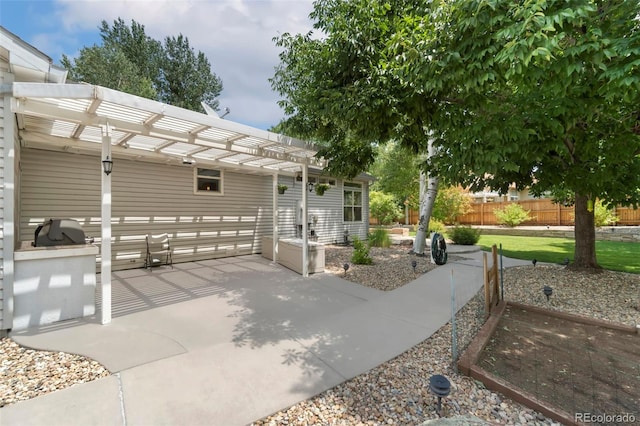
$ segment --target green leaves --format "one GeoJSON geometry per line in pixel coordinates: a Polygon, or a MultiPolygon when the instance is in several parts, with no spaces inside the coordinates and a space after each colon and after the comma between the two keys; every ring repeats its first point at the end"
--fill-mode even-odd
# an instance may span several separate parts
{"type": "Polygon", "coordinates": [[[222,89],[222,82],[211,70],[211,65],[202,52],[195,52],[189,45],[188,39],[182,35],[166,38],[164,44],[147,36],[143,25],[132,20],[130,28],[120,17],[110,26],[106,21],[102,21],[100,31],[103,42],[102,46],[83,47],[77,59],[73,60],[65,56],[61,59],[63,66],[68,69],[72,80],[82,81],[107,87],[189,109],[201,111],[201,100],[217,110],[218,104],[217,99],[222,89]]]}
{"type": "Polygon", "coordinates": [[[433,132],[437,153],[425,166],[448,181],[481,188],[489,184],[495,189],[506,189],[512,182],[530,186],[536,194],[560,186],[582,193],[595,194],[611,202],[640,201],[636,188],[640,187],[639,139],[640,71],[640,24],[629,17],[640,14],[638,2],[619,0],[530,0],[522,3],[503,0],[465,0],[409,2],[319,0],[315,4],[316,28],[324,33],[321,40],[307,35],[280,39],[284,51],[272,85],[284,96],[290,123],[296,123],[304,133],[327,143],[323,153],[338,170],[352,174],[375,159],[375,147],[392,140],[418,154],[426,153],[428,131],[433,132]]]}

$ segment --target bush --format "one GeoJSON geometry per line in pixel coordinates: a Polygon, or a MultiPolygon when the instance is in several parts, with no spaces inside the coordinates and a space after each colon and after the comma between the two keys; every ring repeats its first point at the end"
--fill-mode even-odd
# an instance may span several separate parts
{"type": "Polygon", "coordinates": [[[458,217],[463,215],[471,211],[471,196],[461,188],[456,186],[450,186],[438,190],[432,213],[432,217],[446,224],[452,224],[456,223],[458,217]]]}
{"type": "Polygon", "coordinates": [[[429,230],[430,234],[432,232],[443,233],[446,231],[446,227],[444,223],[437,219],[433,218],[431,218],[429,222],[429,230]]]}
{"type": "Polygon", "coordinates": [[[450,239],[456,244],[463,245],[473,245],[477,243],[479,239],[480,235],[480,230],[466,226],[457,226],[450,229],[447,234],[450,239]]]}
{"type": "Polygon", "coordinates": [[[391,238],[385,229],[376,229],[368,235],[369,243],[370,247],[382,247],[386,248],[391,246],[391,238]]]}
{"type": "Polygon", "coordinates": [[[371,216],[378,220],[379,223],[383,225],[389,224],[393,222],[402,215],[402,211],[396,202],[393,196],[382,192],[372,191],[370,195],[369,207],[371,216]]]}
{"type": "Polygon", "coordinates": [[[372,264],[372,259],[369,255],[369,247],[355,235],[353,238],[353,243],[354,251],[352,255],[351,262],[354,264],[363,264],[365,265],[372,264]]]}
{"type": "Polygon", "coordinates": [[[613,210],[609,208],[609,205],[603,204],[601,200],[596,200],[594,208],[594,216],[595,226],[598,227],[609,225],[619,221],[619,217],[616,216],[613,210]]]}
{"type": "Polygon", "coordinates": [[[510,227],[514,227],[519,225],[524,222],[534,219],[534,217],[530,215],[530,211],[524,209],[520,204],[514,203],[509,203],[502,209],[494,209],[494,213],[496,217],[498,223],[510,227]]]}

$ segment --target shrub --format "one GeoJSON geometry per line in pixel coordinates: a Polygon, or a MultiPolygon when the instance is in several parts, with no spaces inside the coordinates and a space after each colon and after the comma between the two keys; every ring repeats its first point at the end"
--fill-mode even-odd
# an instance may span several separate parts
{"type": "Polygon", "coordinates": [[[596,200],[594,208],[594,216],[595,226],[598,227],[605,226],[619,221],[619,217],[617,217],[612,209],[610,209],[608,204],[603,204],[602,200],[596,200]]]}
{"type": "Polygon", "coordinates": [[[382,192],[372,191],[370,194],[369,206],[371,216],[378,220],[379,223],[383,225],[389,224],[393,222],[402,215],[402,211],[396,202],[393,196],[382,192]]]}
{"type": "Polygon", "coordinates": [[[372,231],[368,236],[369,242],[370,247],[383,247],[385,248],[391,246],[391,238],[385,229],[380,229],[380,228],[372,231]]]}
{"type": "Polygon", "coordinates": [[[502,209],[494,209],[494,213],[496,217],[498,223],[510,227],[514,227],[526,221],[534,219],[534,217],[530,215],[530,211],[524,209],[520,204],[514,203],[509,203],[502,209]]]}
{"type": "Polygon", "coordinates": [[[477,243],[479,239],[480,235],[480,230],[466,226],[457,226],[448,230],[447,236],[456,244],[463,245],[473,245],[477,243]]]}
{"type": "Polygon", "coordinates": [[[433,209],[432,217],[446,224],[452,224],[456,223],[458,217],[467,213],[472,210],[471,203],[471,196],[461,188],[456,186],[450,186],[438,190],[433,209]]]}
{"type": "Polygon", "coordinates": [[[353,243],[354,251],[352,255],[351,262],[354,264],[362,264],[367,265],[372,263],[372,259],[369,255],[369,247],[355,235],[353,238],[353,243]]]}
{"type": "Polygon", "coordinates": [[[429,232],[432,233],[430,232],[444,233],[446,230],[445,224],[439,220],[434,218],[431,218],[429,222],[429,232]]]}

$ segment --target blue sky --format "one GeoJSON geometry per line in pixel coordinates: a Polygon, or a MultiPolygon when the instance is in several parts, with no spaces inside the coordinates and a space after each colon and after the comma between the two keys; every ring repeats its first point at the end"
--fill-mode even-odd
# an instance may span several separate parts
{"type": "Polygon", "coordinates": [[[226,119],[265,129],[278,123],[284,114],[277,105],[278,95],[273,93],[268,82],[278,62],[278,50],[272,41],[273,37],[285,32],[304,33],[312,29],[308,16],[312,9],[312,0],[17,0],[0,0],[0,24],[53,59],[58,65],[63,54],[74,57],[82,47],[101,43],[98,28],[103,19],[110,23],[119,17],[129,24],[132,19],[145,26],[147,35],[159,40],[182,33],[188,38],[192,47],[205,53],[212,65],[213,72],[222,78],[224,87],[220,99],[220,108],[229,107],[231,112],[226,119]]]}

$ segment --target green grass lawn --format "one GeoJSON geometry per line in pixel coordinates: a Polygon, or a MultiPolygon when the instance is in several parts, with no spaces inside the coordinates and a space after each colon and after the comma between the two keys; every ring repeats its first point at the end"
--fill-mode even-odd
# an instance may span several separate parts
{"type": "MultiPolygon", "coordinates": [[[[508,236],[500,235],[481,235],[478,244],[482,249],[489,251],[494,243],[499,248],[501,243],[503,256],[514,258],[528,260],[536,259],[541,262],[562,263],[567,256],[572,261],[574,256],[574,240],[565,238],[508,236]]],[[[599,265],[606,269],[640,274],[640,243],[630,242],[596,241],[596,254],[599,265]]]]}

